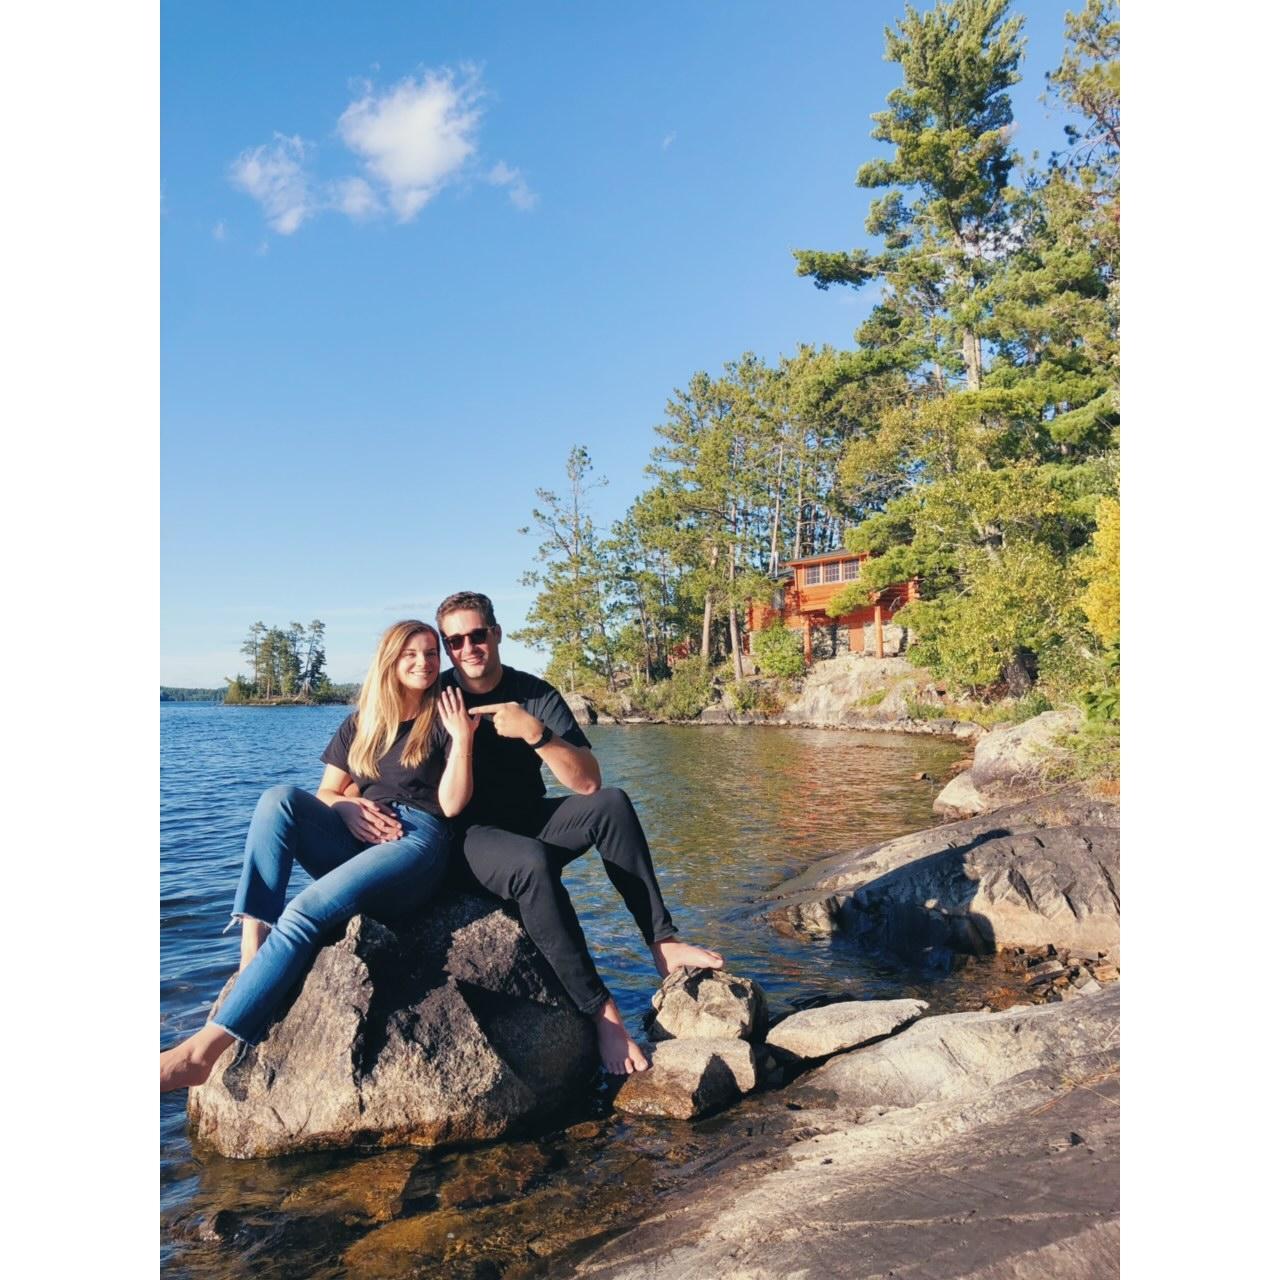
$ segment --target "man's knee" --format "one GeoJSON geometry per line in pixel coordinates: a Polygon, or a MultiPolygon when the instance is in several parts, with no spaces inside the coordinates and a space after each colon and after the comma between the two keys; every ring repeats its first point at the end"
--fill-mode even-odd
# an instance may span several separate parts
{"type": "Polygon", "coordinates": [[[615,823],[638,823],[638,819],[629,796],[624,790],[614,787],[604,787],[590,797],[600,818],[615,823]]]}
{"type": "Polygon", "coordinates": [[[558,867],[546,845],[536,841],[528,841],[511,850],[504,861],[502,886],[505,896],[519,900],[538,894],[558,878],[558,867]]]}

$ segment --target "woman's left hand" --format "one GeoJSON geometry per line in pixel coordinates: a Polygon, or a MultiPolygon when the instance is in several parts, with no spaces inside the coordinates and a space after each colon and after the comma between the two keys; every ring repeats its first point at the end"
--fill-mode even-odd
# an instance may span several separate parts
{"type": "Polygon", "coordinates": [[[469,748],[480,718],[468,713],[460,691],[451,687],[445,687],[440,694],[440,707],[441,721],[453,740],[455,747],[469,748]]]}

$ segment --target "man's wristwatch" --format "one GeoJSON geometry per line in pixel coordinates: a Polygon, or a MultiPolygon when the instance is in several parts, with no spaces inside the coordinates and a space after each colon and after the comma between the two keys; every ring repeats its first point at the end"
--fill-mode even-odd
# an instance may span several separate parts
{"type": "Polygon", "coordinates": [[[537,740],[531,744],[531,749],[536,750],[540,749],[548,744],[556,736],[550,728],[544,724],[543,730],[537,740]]]}

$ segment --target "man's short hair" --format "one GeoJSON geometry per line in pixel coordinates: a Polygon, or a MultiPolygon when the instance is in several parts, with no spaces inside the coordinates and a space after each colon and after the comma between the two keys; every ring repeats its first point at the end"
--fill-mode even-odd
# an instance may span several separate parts
{"type": "Polygon", "coordinates": [[[462,591],[450,595],[442,601],[436,612],[437,627],[441,625],[444,617],[455,612],[468,611],[476,611],[481,613],[487,626],[497,626],[492,602],[488,596],[478,592],[462,591]]]}

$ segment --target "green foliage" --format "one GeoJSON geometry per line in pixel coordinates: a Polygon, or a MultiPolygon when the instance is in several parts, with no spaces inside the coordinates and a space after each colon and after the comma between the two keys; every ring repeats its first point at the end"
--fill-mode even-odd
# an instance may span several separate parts
{"type": "Polygon", "coordinates": [[[986,702],[975,700],[944,704],[944,714],[954,720],[973,722],[986,728],[1020,723],[1053,709],[1053,702],[1042,690],[1036,689],[1019,699],[1004,699],[994,702],[986,702]]]}
{"type": "Polygon", "coordinates": [[[1083,691],[1080,700],[1088,721],[1100,724],[1118,724],[1120,719],[1120,661],[1118,643],[1107,651],[1098,665],[1100,678],[1083,691]]]}
{"type": "Polygon", "coordinates": [[[542,568],[523,575],[523,584],[539,587],[524,628],[513,632],[511,638],[552,652],[548,676],[565,684],[570,691],[579,691],[594,675],[603,677],[611,690],[615,687],[614,660],[615,641],[610,628],[610,608],[606,560],[586,503],[589,491],[607,482],[587,480],[593,466],[586,447],[577,445],[570,449],[565,466],[568,487],[564,496],[540,487],[536,492],[540,506],[533,510],[533,519],[542,538],[536,554],[542,568]]]}
{"type": "Polygon", "coordinates": [[[779,714],[783,709],[784,701],[774,686],[756,681],[745,680],[732,682],[725,689],[725,699],[735,712],[771,716],[779,714]]]}
{"type": "Polygon", "coordinates": [[[913,643],[908,655],[954,686],[977,692],[1000,683],[1012,658],[1023,651],[1039,659],[1046,651],[1063,644],[1071,634],[1074,591],[1058,557],[1047,547],[1029,540],[1006,546],[998,556],[969,551],[959,561],[963,589],[935,599],[913,603],[898,614],[896,619],[912,629],[913,643]]]}
{"type": "Polygon", "coordinates": [[[1105,496],[1098,504],[1098,522],[1089,554],[1083,558],[1081,569],[1085,587],[1080,603],[1081,608],[1095,634],[1107,645],[1118,645],[1120,637],[1120,511],[1118,500],[1105,496]]]}
{"type": "Polygon", "coordinates": [[[855,705],[867,708],[872,708],[881,704],[887,697],[890,691],[888,688],[882,688],[871,692],[858,699],[855,705]]]}
{"type": "Polygon", "coordinates": [[[753,640],[753,649],[760,671],[766,675],[776,677],[790,677],[805,674],[805,664],[802,638],[798,632],[787,628],[779,621],[758,633],[753,640]]]}
{"type": "MultiPolygon", "coordinates": [[[[747,351],[714,375],[699,370],[669,398],[648,472],[653,481],[604,540],[597,540],[582,504],[590,458],[580,446],[569,455],[569,498],[540,491],[539,595],[523,637],[551,653],[551,672],[570,688],[630,670],[630,687],[659,714],[692,716],[711,698],[705,671],[725,659],[730,702],[744,698],[739,637],[748,600],[771,600],[784,562],[843,546],[871,556],[827,608],[835,618],[914,578],[920,597],[894,618],[912,630],[910,658],[986,708],[970,717],[1036,714],[1032,707],[1079,701],[1100,724],[1118,710],[1118,683],[1104,670],[1107,647],[1118,641],[1119,236],[1119,29],[1112,0],[1089,0],[1065,21],[1066,49],[1046,88],[1066,112],[1066,145],[1041,171],[1018,170],[1009,89],[1019,81],[1023,23],[1004,0],[941,0],[923,12],[911,6],[886,34],[886,55],[902,72],[872,130],[884,153],[858,168],[858,185],[875,191],[865,222],[876,248],[796,252],[797,272],[819,286],[877,284],[881,292],[849,351],[803,346],[771,366],[747,351]],[[1024,689],[1031,678],[1037,687],[1014,703],[991,704],[992,696],[1024,689]],[[697,679],[674,656],[698,652],[697,679]]],[[[760,670],[777,676],[804,671],[799,637],[778,626],[755,644],[760,670]]]]}
{"type": "Polygon", "coordinates": [[[160,686],[160,702],[215,701],[222,701],[226,693],[225,689],[194,688],[184,687],[160,686]]]}
{"type": "Polygon", "coordinates": [[[924,701],[909,696],[904,699],[904,706],[910,719],[923,720],[930,720],[943,718],[946,713],[943,707],[935,703],[924,701]]]}
{"type": "Polygon", "coordinates": [[[1056,756],[1047,761],[1043,772],[1047,781],[1084,783],[1102,787],[1117,784],[1120,776],[1120,728],[1118,722],[1087,720],[1078,731],[1064,735],[1056,744],[1061,749],[1056,756]]]}
{"type": "Polygon", "coordinates": [[[632,696],[635,703],[651,714],[675,720],[688,720],[697,718],[702,709],[715,701],[710,674],[702,662],[695,658],[677,665],[670,679],[642,689],[633,690],[632,696]]]}
{"type": "Polygon", "coordinates": [[[328,680],[323,670],[326,659],[323,641],[326,624],[317,619],[306,627],[295,621],[286,629],[268,626],[260,621],[252,625],[240,651],[250,660],[253,672],[251,681],[239,676],[226,678],[238,691],[233,699],[230,687],[225,701],[258,701],[294,697],[316,700],[317,690],[328,680]]]}

